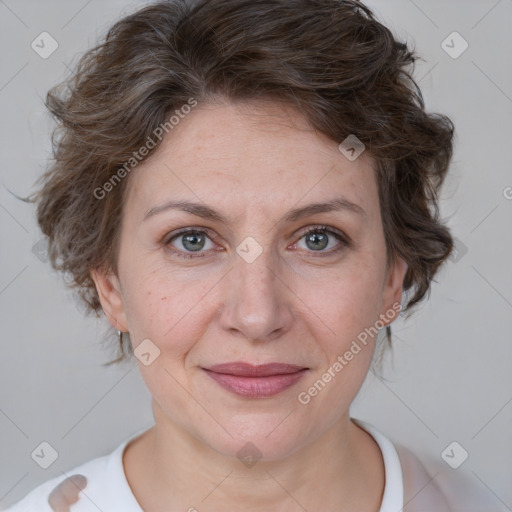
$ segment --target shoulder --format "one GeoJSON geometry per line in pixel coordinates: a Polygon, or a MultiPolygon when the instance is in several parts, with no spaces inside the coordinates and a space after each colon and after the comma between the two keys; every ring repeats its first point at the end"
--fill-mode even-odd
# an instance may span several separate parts
{"type": "Polygon", "coordinates": [[[402,469],[404,489],[404,507],[403,512],[423,512],[433,510],[440,512],[454,512],[458,511],[473,512],[479,512],[483,510],[487,512],[502,512],[506,509],[500,507],[497,501],[491,497],[490,493],[479,487],[463,472],[454,470],[440,462],[431,461],[432,471],[427,471],[426,467],[414,453],[402,445],[394,443],[402,469]]]}
{"type": "Polygon", "coordinates": [[[71,505],[73,512],[81,512],[98,511],[98,506],[102,510],[109,510],[108,506],[104,509],[101,505],[110,505],[113,496],[126,494],[127,486],[122,467],[122,452],[128,441],[125,441],[109,454],[104,456],[93,459],[41,484],[30,492],[21,500],[9,508],[4,512],[70,512],[71,505]]]}
{"type": "Polygon", "coordinates": [[[428,472],[417,456],[407,448],[399,444],[395,443],[395,447],[400,461],[402,472],[404,491],[404,512],[413,512],[427,510],[436,510],[440,512],[449,512],[451,509],[449,504],[435,480],[428,472]]]}

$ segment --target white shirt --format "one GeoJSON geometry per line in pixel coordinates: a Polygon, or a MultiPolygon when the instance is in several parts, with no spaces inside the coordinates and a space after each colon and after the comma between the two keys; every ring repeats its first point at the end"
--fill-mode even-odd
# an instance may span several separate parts
{"type": "MultiPolygon", "coordinates": [[[[72,469],[63,475],[48,480],[30,492],[20,501],[11,507],[5,512],[69,512],[132,512],[143,512],[131,490],[125,475],[122,459],[125,448],[133,440],[143,433],[146,429],[125,440],[110,454],[89,461],[72,469]],[[87,480],[86,486],[78,493],[78,488],[68,479],[74,475],[83,475],[87,480]],[[71,496],[69,501],[63,495],[69,492],[71,496]],[[50,498],[53,508],[49,503],[50,498]]],[[[450,496],[450,489],[445,484],[444,493],[428,474],[417,458],[404,447],[394,444],[374,427],[363,421],[352,418],[354,422],[370,434],[376,441],[381,451],[385,468],[385,487],[379,512],[425,512],[426,510],[439,512],[483,510],[499,512],[504,509],[497,507],[495,503],[485,501],[486,508],[472,508],[481,506],[485,502],[472,499],[470,508],[456,508],[455,501],[458,497],[450,496]]],[[[462,492],[460,487],[457,492],[462,492]]]]}

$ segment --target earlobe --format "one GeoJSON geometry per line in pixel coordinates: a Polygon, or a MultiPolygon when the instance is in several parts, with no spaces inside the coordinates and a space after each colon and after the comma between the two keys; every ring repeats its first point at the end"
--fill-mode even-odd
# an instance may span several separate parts
{"type": "Polygon", "coordinates": [[[394,312],[393,318],[395,318],[397,313],[401,310],[401,304],[404,278],[408,268],[408,264],[402,258],[397,257],[393,266],[389,271],[387,276],[383,298],[383,304],[385,311],[381,312],[385,314],[392,311],[394,312]]]}
{"type": "Polygon", "coordinates": [[[129,330],[127,324],[123,297],[118,277],[110,270],[97,269],[92,269],[91,276],[94,282],[104,313],[109,321],[115,329],[125,332],[129,330]]]}
{"type": "Polygon", "coordinates": [[[398,257],[397,258],[393,272],[394,274],[393,282],[392,286],[394,290],[393,303],[397,302],[401,302],[401,300],[403,289],[403,284],[406,273],[408,269],[408,264],[402,258],[398,257]]]}

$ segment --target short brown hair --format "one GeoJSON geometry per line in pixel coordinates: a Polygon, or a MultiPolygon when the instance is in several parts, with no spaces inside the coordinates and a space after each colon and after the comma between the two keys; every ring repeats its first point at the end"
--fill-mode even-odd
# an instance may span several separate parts
{"type": "Polygon", "coordinates": [[[118,233],[127,178],[116,183],[100,200],[94,192],[107,183],[154,134],[171,113],[194,98],[199,104],[221,98],[231,101],[261,99],[292,103],[305,117],[313,128],[339,143],[352,133],[365,144],[368,154],[375,159],[381,210],[388,257],[392,263],[399,255],[408,265],[403,288],[410,293],[405,311],[420,301],[427,293],[435,273],[451,252],[453,243],[448,229],[439,221],[438,192],[446,174],[452,154],[453,123],[446,116],[426,113],[421,91],[412,77],[417,56],[404,42],[396,41],[389,29],[376,20],[371,10],[356,0],[171,0],[154,3],[116,22],[102,43],[83,54],[72,77],[48,92],[46,105],[59,123],[53,135],[53,162],[41,178],[43,185],[30,199],[37,203],[37,220],[49,243],[49,256],[52,266],[70,276],[69,285],[76,288],[88,311],[101,312],[101,305],[90,273],[91,269],[105,267],[116,271],[118,233]]]}

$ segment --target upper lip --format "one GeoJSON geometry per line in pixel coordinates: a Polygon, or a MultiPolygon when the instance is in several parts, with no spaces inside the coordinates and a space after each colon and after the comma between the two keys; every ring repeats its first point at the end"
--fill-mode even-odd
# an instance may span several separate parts
{"type": "Polygon", "coordinates": [[[260,365],[254,365],[244,362],[231,362],[227,363],[219,364],[204,369],[218,373],[234,375],[238,376],[257,377],[295,373],[306,368],[301,366],[274,362],[260,365]]]}

